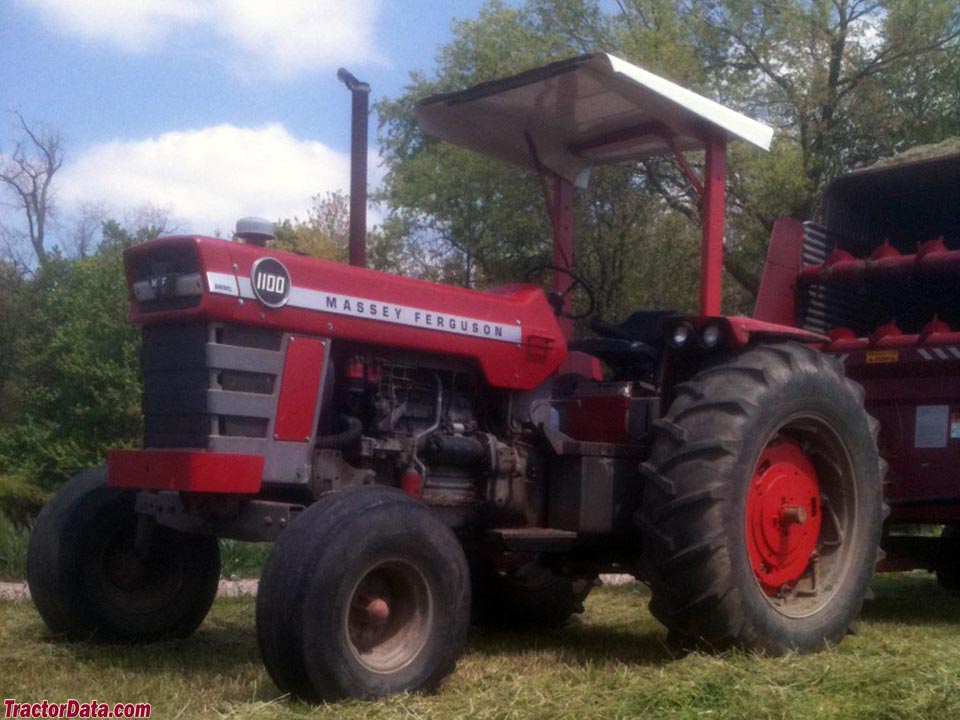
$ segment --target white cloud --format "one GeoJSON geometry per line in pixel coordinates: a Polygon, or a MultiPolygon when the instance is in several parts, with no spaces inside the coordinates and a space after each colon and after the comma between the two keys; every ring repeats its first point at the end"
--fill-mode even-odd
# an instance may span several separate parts
{"type": "Polygon", "coordinates": [[[312,197],[332,190],[349,190],[349,157],[318,142],[296,139],[281,124],[274,123],[258,128],[242,128],[227,124],[197,130],[168,132],[154,138],[128,142],[114,141],[93,146],[61,169],[59,197],[63,205],[78,206],[83,203],[106,203],[115,208],[129,208],[147,204],[169,209],[184,231],[209,234],[218,229],[229,235],[237,218],[253,214],[272,219],[298,216],[304,219],[312,197]]]}
{"type": "Polygon", "coordinates": [[[198,52],[219,54],[227,62],[248,69],[265,70],[284,75],[318,67],[327,67],[340,63],[380,60],[374,41],[374,31],[382,0],[283,0],[277,3],[266,0],[18,0],[21,5],[37,12],[60,32],[90,41],[106,43],[126,52],[143,53],[155,50],[176,36],[193,29],[198,52]]]}
{"type": "Polygon", "coordinates": [[[273,70],[282,74],[289,74],[315,67],[375,59],[377,54],[373,47],[373,31],[379,11],[379,0],[285,0],[279,3],[262,0],[218,0],[222,21],[218,29],[240,48],[248,59],[263,58],[269,62],[273,70]]]}
{"type": "Polygon", "coordinates": [[[175,27],[199,22],[206,14],[203,3],[196,0],[19,0],[21,5],[38,11],[43,18],[62,32],[77,35],[88,41],[105,41],[125,51],[137,52],[152,49],[169,35],[175,27]]]}

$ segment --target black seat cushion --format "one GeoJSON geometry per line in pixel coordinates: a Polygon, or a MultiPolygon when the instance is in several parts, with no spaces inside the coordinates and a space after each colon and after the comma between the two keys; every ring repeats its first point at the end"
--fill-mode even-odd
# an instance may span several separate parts
{"type": "Polygon", "coordinates": [[[641,341],[634,341],[617,338],[605,338],[590,338],[571,341],[568,345],[569,349],[586,353],[598,358],[614,368],[624,368],[629,367],[648,368],[658,364],[660,354],[656,349],[641,341]]]}
{"type": "Polygon", "coordinates": [[[643,342],[653,347],[662,347],[663,341],[663,334],[661,328],[661,322],[664,318],[676,315],[676,310],[646,310],[633,313],[619,324],[607,321],[596,315],[590,321],[590,327],[597,335],[607,338],[616,338],[643,342]]]}
{"type": "Polygon", "coordinates": [[[664,337],[660,325],[663,318],[675,315],[675,310],[637,311],[620,324],[611,323],[595,315],[590,322],[591,329],[601,337],[569,341],[568,349],[586,353],[598,358],[612,368],[616,379],[631,379],[656,380],[664,347],[664,337]]]}

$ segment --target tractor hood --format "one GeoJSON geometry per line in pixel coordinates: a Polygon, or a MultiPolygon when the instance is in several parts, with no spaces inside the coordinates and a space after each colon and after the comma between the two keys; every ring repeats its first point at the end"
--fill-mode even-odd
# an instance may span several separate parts
{"type": "Polygon", "coordinates": [[[481,292],[413,279],[236,242],[197,236],[162,237],[125,250],[124,259],[130,300],[129,321],[144,325],[185,325],[193,323],[215,323],[259,327],[347,341],[373,342],[381,346],[461,357],[474,361],[493,387],[527,390],[537,386],[563,362],[567,352],[565,339],[542,289],[533,285],[508,286],[481,292]]]}
{"type": "Polygon", "coordinates": [[[416,104],[418,122],[428,134],[472,150],[498,158],[533,171],[546,170],[585,188],[593,164],[617,162],[704,148],[708,137],[717,134],[729,140],[744,139],[763,149],[769,149],[774,129],[607,53],[595,53],[558,62],[511,77],[485,83],[463,91],[429,96],[416,104]]]}

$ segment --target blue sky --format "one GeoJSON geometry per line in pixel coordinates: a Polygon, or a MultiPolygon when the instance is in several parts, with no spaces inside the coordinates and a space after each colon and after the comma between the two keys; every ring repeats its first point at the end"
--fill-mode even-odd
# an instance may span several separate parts
{"type": "MultiPolygon", "coordinates": [[[[348,187],[349,94],[334,76],[341,65],[372,85],[372,100],[401,93],[411,70],[431,71],[436,49],[449,38],[452,19],[476,17],[483,0],[85,0],[0,0],[0,153],[10,148],[14,127],[13,110],[62,132],[67,156],[57,184],[59,216],[65,228],[81,205],[101,205],[118,214],[146,203],[167,210],[185,232],[230,232],[237,217],[256,213],[271,218],[304,215],[312,195],[348,187]]],[[[0,206],[0,222],[11,223],[10,209],[0,206]]],[[[371,120],[371,141],[375,141],[375,121],[371,120]]]]}

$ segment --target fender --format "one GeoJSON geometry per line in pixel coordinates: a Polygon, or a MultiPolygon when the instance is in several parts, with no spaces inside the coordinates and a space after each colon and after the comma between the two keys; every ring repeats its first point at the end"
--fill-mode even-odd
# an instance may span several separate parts
{"type": "Polygon", "coordinates": [[[761,341],[773,342],[790,340],[806,344],[819,346],[830,341],[829,337],[797,327],[759,320],[744,316],[674,316],[665,320],[664,329],[668,338],[677,326],[686,323],[694,328],[698,336],[707,326],[714,324],[720,328],[719,340],[714,349],[722,349],[739,350],[761,341]]]}

